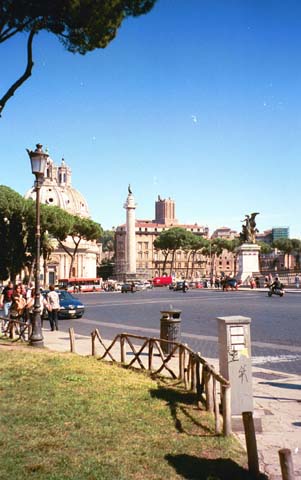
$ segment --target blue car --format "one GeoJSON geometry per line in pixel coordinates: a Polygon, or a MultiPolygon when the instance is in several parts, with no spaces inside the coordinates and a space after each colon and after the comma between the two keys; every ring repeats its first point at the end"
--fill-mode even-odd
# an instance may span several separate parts
{"type": "MultiPolygon", "coordinates": [[[[80,318],[84,315],[85,308],[82,302],[76,298],[70,293],[65,290],[56,290],[59,296],[60,308],[58,315],[59,319],[66,318],[80,318]]],[[[48,313],[46,308],[45,308],[42,315],[44,320],[48,318],[48,313]]],[[[44,298],[46,299],[48,291],[46,290],[42,292],[44,298]]]]}

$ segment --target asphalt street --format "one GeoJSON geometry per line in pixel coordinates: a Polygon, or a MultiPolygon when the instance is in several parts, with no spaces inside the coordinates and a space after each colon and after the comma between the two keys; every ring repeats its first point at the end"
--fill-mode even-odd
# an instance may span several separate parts
{"type": "Polygon", "coordinates": [[[85,316],[81,319],[75,320],[60,320],[60,329],[66,330],[72,325],[78,334],[88,334],[95,328],[99,329],[103,338],[112,339],[119,333],[125,332],[148,336],[160,337],[160,311],[172,308],[181,310],[181,324],[182,342],[188,344],[193,350],[198,351],[206,358],[218,358],[217,317],[235,315],[242,315],[251,318],[252,363],[273,370],[296,374],[301,374],[301,338],[300,319],[301,295],[288,293],[282,298],[274,296],[269,298],[266,291],[243,291],[223,292],[219,290],[190,290],[186,293],[180,292],[174,292],[165,288],[159,288],[151,290],[125,294],[109,292],[104,292],[92,294],[81,294],[77,296],[86,306],[85,316]]]}

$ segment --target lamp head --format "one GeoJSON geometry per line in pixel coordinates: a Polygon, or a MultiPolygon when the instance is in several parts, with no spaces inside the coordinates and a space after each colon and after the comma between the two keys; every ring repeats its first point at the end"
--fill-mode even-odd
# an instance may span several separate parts
{"type": "Polygon", "coordinates": [[[27,149],[26,149],[31,161],[31,166],[32,172],[36,177],[41,178],[44,176],[48,155],[47,153],[43,152],[41,143],[36,145],[36,150],[34,151],[27,149]]]}

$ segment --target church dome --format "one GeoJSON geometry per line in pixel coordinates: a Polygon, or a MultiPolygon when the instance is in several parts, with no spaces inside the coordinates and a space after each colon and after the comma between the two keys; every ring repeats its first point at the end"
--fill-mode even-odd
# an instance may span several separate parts
{"type": "MultiPolygon", "coordinates": [[[[72,186],[71,181],[71,169],[66,164],[63,158],[60,166],[56,166],[50,156],[47,161],[46,169],[45,170],[43,183],[40,190],[40,201],[44,204],[57,206],[63,209],[69,213],[75,215],[82,217],[89,217],[89,211],[87,202],[81,193],[72,186]]],[[[35,200],[36,196],[35,189],[33,186],[25,195],[26,199],[30,198],[35,200]]]]}

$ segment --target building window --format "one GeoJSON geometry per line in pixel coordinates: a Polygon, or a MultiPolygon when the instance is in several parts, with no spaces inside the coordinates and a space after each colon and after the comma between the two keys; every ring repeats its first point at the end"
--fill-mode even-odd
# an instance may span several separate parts
{"type": "Polygon", "coordinates": [[[147,251],[148,248],[148,242],[144,242],[144,246],[147,251]]]}
{"type": "Polygon", "coordinates": [[[178,263],[178,268],[181,268],[181,263],[178,263]]]}
{"type": "Polygon", "coordinates": [[[145,232],[147,232],[147,228],[145,228],[145,232]]]}

